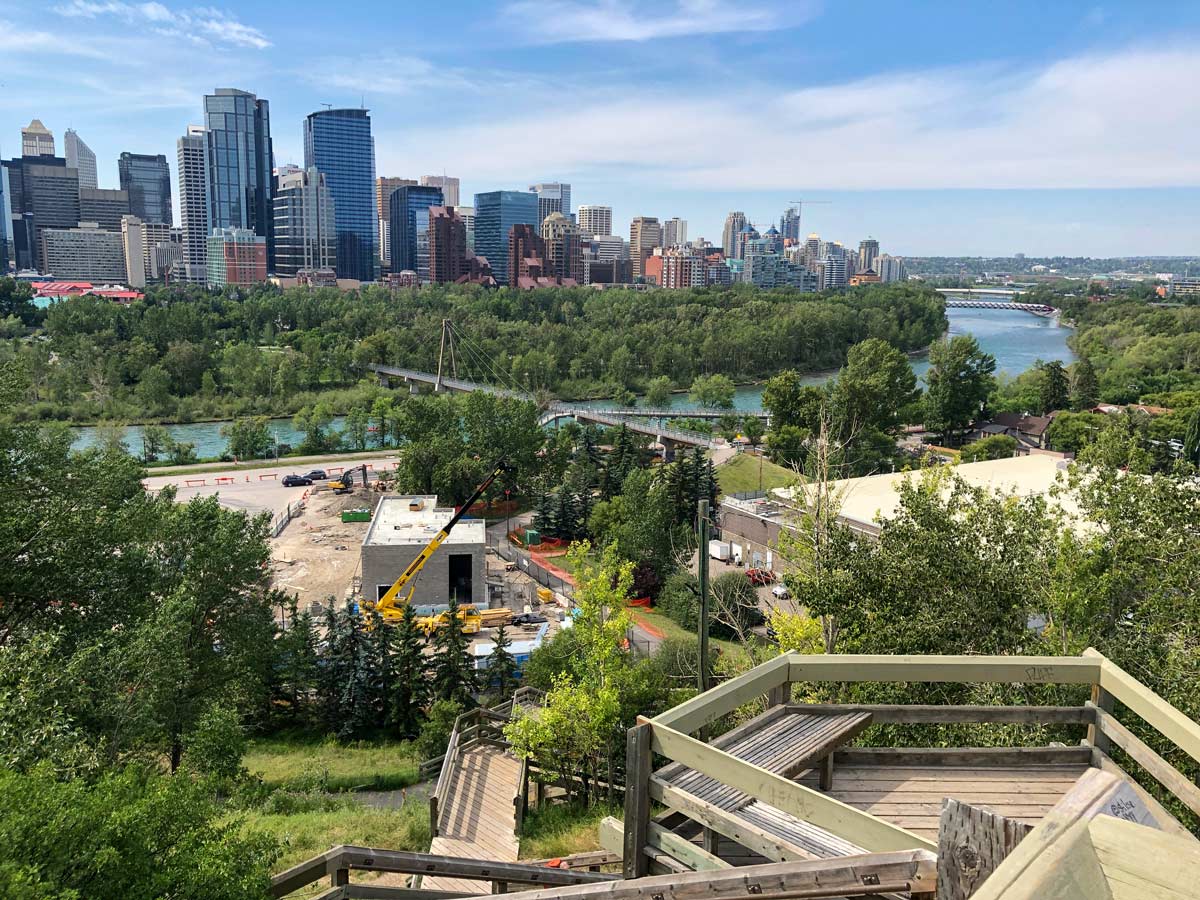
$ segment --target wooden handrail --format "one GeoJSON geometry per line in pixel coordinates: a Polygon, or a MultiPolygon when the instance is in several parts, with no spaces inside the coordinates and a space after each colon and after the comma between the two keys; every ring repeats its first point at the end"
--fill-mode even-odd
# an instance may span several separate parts
{"type": "Polygon", "coordinates": [[[1110,714],[1088,702],[1096,717],[1099,729],[1172,794],[1196,814],[1200,816],[1200,788],[1110,714]]]}
{"type": "Polygon", "coordinates": [[[830,716],[867,712],[872,714],[872,724],[1023,724],[1038,725],[1071,724],[1089,725],[1095,721],[1094,709],[1084,706],[1031,706],[884,704],[789,704],[786,708],[792,712],[809,715],[830,716]]]}
{"type": "Polygon", "coordinates": [[[1098,682],[1101,687],[1196,761],[1200,763],[1200,726],[1186,715],[1098,652],[1090,649],[1085,652],[1099,661],[1100,671],[1098,682]]]}
{"type": "MultiPolygon", "coordinates": [[[[342,845],[316,856],[272,877],[270,891],[271,897],[280,898],[329,874],[354,870],[463,878],[473,880],[534,885],[559,886],[588,884],[610,881],[620,877],[615,874],[557,868],[473,858],[453,857],[434,854],[342,845]]],[[[435,897],[447,894],[423,891],[404,896],[435,897]]],[[[380,897],[401,895],[381,893],[380,897]]]]}
{"type": "Polygon", "coordinates": [[[809,682],[976,683],[1090,684],[1100,679],[1100,660],[1088,657],[928,655],[863,655],[853,654],[809,655],[790,653],[788,681],[809,682]]]}

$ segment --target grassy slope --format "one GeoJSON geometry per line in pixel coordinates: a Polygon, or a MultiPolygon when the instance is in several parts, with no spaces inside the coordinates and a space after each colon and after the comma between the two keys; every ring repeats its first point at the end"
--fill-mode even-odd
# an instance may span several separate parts
{"type": "MultiPolygon", "coordinates": [[[[716,471],[721,493],[726,494],[759,490],[759,458],[749,454],[742,453],[736,455],[727,462],[718,467],[716,471]]],[[[767,490],[786,486],[795,482],[797,478],[796,473],[762,458],[762,489],[767,490]]]]}
{"type": "Polygon", "coordinates": [[[331,791],[349,790],[361,787],[373,790],[387,790],[403,788],[416,782],[418,761],[414,747],[408,742],[390,740],[366,741],[344,744],[314,736],[286,734],[252,741],[243,761],[249,772],[262,778],[269,788],[299,784],[331,791]]]}
{"type": "Polygon", "coordinates": [[[600,806],[587,810],[560,805],[551,805],[544,811],[531,811],[525,821],[520,843],[520,858],[525,859],[545,859],[601,849],[598,838],[600,821],[607,815],[622,816],[622,811],[600,806]]]}

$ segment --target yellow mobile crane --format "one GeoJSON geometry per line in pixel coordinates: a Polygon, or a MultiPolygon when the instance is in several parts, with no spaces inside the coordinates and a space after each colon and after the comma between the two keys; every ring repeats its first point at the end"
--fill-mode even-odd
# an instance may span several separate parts
{"type": "Polygon", "coordinates": [[[509,470],[508,464],[502,459],[440,531],[436,534],[399,576],[388,590],[375,604],[376,609],[385,621],[396,622],[403,616],[403,607],[411,603],[417,577],[429,558],[447,538],[453,528],[497,478],[509,470]]]}

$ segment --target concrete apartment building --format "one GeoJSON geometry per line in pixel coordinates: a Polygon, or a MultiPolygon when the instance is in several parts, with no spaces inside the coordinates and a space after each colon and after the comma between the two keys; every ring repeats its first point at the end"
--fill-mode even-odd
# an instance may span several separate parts
{"type": "Polygon", "coordinates": [[[596,205],[581,205],[577,211],[577,220],[581,231],[594,235],[612,235],[612,208],[608,206],[596,205]]]}
{"type": "MultiPolygon", "coordinates": [[[[454,514],[453,508],[438,508],[436,496],[383,496],[377,504],[370,527],[361,547],[362,590],[364,597],[377,600],[389,589],[396,579],[454,514]]],[[[413,599],[415,606],[447,605],[453,595],[461,606],[472,603],[487,608],[488,599],[485,570],[486,523],[482,520],[466,519],[459,522],[443,544],[429,559],[417,579],[413,599]]]]}
{"type": "Polygon", "coordinates": [[[41,231],[42,257],[45,262],[45,270],[60,280],[87,281],[99,283],[125,283],[127,279],[124,245],[121,233],[100,228],[95,222],[81,222],[78,227],[63,229],[45,229],[41,231]]]}

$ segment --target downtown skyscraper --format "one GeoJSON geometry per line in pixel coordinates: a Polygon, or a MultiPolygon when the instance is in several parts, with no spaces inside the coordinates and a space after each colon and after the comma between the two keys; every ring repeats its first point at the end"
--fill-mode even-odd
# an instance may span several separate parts
{"type": "Polygon", "coordinates": [[[270,130],[269,103],[251,93],[235,89],[220,88],[204,98],[205,130],[207,141],[207,204],[209,229],[237,228],[250,230],[265,239],[268,271],[273,271],[275,260],[273,225],[273,148],[270,130]]]}
{"type": "Polygon", "coordinates": [[[553,212],[559,212],[568,217],[573,218],[571,211],[571,184],[553,182],[530,185],[529,190],[537,195],[539,199],[538,224],[539,229],[542,221],[553,212]]]}
{"type": "Polygon", "coordinates": [[[166,157],[162,154],[153,155],[122,152],[118,159],[118,168],[120,189],[128,193],[130,213],[144,222],[173,225],[173,215],[169,167],[166,157]]]}
{"type": "Polygon", "coordinates": [[[513,226],[520,224],[533,226],[533,233],[539,233],[539,196],[534,192],[502,191],[475,194],[475,254],[486,258],[498,284],[510,283],[509,258],[509,235],[513,226]]]}
{"type": "Polygon", "coordinates": [[[81,189],[94,189],[98,187],[96,155],[73,129],[68,128],[64,134],[64,148],[67,167],[75,168],[78,172],[79,185],[81,189]]]}
{"type": "Polygon", "coordinates": [[[747,224],[746,214],[741,211],[731,211],[727,216],[724,226],[722,240],[722,249],[726,258],[735,258],[738,244],[738,237],[747,224]]]}
{"type": "Polygon", "coordinates": [[[186,134],[177,140],[177,169],[180,204],[180,219],[183,236],[183,276],[189,283],[204,284],[207,276],[207,241],[209,232],[208,185],[208,144],[205,129],[200,126],[189,126],[186,134]]]}
{"type": "Polygon", "coordinates": [[[334,203],[334,214],[337,239],[337,277],[367,281],[375,281],[378,235],[374,148],[368,109],[323,109],[307,116],[304,125],[305,168],[317,168],[324,176],[334,203]]]}

